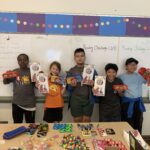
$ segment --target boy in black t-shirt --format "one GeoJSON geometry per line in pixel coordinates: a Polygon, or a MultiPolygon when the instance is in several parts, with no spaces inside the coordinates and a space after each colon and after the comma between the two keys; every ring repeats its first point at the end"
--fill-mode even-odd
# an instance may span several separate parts
{"type": "Polygon", "coordinates": [[[117,75],[118,68],[116,64],[115,64],[110,63],[105,66],[106,76],[106,84],[105,95],[104,97],[100,97],[99,108],[99,121],[109,122],[120,121],[121,121],[121,111],[120,96],[124,95],[123,94],[123,91],[118,89],[117,91],[113,90],[113,85],[122,85],[123,83],[120,79],[116,77],[117,75]]]}

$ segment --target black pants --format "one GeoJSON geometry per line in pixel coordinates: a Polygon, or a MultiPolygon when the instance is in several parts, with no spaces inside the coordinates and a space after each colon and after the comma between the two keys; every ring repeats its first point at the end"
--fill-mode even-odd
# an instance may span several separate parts
{"type": "Polygon", "coordinates": [[[44,115],[43,120],[49,123],[58,122],[62,121],[63,117],[63,108],[46,108],[45,112],[44,110],[44,115]]]}
{"type": "Polygon", "coordinates": [[[15,104],[12,104],[12,114],[14,122],[15,123],[22,123],[23,121],[23,117],[25,114],[25,119],[26,123],[34,123],[35,121],[35,111],[28,111],[21,108],[15,104]]]}
{"type": "Polygon", "coordinates": [[[133,110],[133,116],[130,118],[128,118],[128,115],[127,115],[129,103],[126,103],[122,104],[122,121],[126,121],[135,129],[137,129],[141,134],[142,132],[143,117],[143,112],[140,111],[139,106],[139,102],[135,102],[133,110]]]}

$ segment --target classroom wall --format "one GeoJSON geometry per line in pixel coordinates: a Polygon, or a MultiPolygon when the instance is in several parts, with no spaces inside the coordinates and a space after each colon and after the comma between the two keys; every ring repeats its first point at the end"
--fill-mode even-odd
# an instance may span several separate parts
{"type": "Polygon", "coordinates": [[[150,1],[148,0],[99,0],[12,0],[0,0],[0,11],[6,11],[29,12],[33,12],[37,13],[38,12],[57,13],[72,13],[87,14],[96,15],[94,14],[105,15],[123,15],[132,16],[130,15],[137,16],[145,16],[149,17],[150,15],[150,8],[149,10],[150,1]]]}

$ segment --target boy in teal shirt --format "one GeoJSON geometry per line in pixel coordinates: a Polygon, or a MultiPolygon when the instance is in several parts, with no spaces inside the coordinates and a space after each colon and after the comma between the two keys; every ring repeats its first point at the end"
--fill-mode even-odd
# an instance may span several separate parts
{"type": "Polygon", "coordinates": [[[145,110],[145,109],[142,98],[142,84],[146,83],[146,80],[139,74],[135,72],[137,69],[138,62],[137,60],[133,58],[128,58],[130,59],[127,59],[125,64],[127,72],[121,75],[120,78],[123,82],[125,84],[128,86],[128,90],[126,92],[125,90],[124,96],[122,99],[122,119],[123,121],[127,121],[133,128],[139,130],[140,134],[142,132],[143,114],[143,113],[145,110]]]}

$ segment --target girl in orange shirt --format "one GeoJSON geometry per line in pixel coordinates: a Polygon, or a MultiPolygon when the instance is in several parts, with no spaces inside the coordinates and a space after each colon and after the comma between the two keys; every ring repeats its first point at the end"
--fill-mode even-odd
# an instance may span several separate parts
{"type": "Polygon", "coordinates": [[[50,73],[49,76],[49,92],[46,96],[46,98],[44,106],[45,109],[44,114],[43,120],[49,123],[58,122],[62,121],[63,115],[63,110],[64,104],[63,95],[65,91],[65,86],[64,88],[61,84],[53,83],[51,81],[51,77],[54,76],[59,76],[59,74],[61,70],[61,66],[59,62],[55,61],[53,62],[52,62],[49,68],[50,73]]]}

